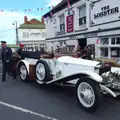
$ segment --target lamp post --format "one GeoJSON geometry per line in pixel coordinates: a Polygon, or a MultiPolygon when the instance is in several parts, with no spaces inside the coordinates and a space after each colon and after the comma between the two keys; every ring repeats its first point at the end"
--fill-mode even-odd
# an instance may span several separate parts
{"type": "Polygon", "coordinates": [[[13,25],[15,25],[16,38],[16,45],[19,44],[18,34],[17,21],[15,21],[14,20],[13,25]]]}

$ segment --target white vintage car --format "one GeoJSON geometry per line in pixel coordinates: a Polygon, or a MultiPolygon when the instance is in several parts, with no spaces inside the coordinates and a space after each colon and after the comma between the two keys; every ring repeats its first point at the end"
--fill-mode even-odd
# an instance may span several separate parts
{"type": "Polygon", "coordinates": [[[26,58],[23,60],[19,61],[18,66],[20,73],[20,77],[22,81],[32,80],[32,79],[36,80],[39,84],[53,84],[53,83],[61,85],[72,85],[76,87],[76,91],[78,100],[81,106],[81,107],[90,112],[95,112],[98,107],[100,103],[101,95],[101,93],[105,94],[109,94],[113,96],[113,97],[117,97],[120,93],[119,91],[120,89],[120,69],[116,69],[116,70],[104,64],[97,61],[86,60],[84,59],[71,57],[69,56],[64,56],[57,58],[53,58],[47,57],[43,57],[39,59],[26,58]]]}

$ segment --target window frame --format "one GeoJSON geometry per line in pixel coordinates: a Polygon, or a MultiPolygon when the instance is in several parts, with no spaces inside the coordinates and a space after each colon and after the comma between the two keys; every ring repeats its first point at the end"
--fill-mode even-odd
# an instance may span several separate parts
{"type": "Polygon", "coordinates": [[[65,30],[65,17],[64,13],[60,15],[59,16],[60,25],[59,23],[60,31],[60,32],[64,32],[65,30]]]}
{"type": "Polygon", "coordinates": [[[79,26],[86,25],[86,9],[86,4],[79,6],[78,8],[78,12],[79,20],[78,18],[79,24],[79,26]],[[80,15],[80,9],[81,9],[84,8],[84,13],[85,15],[81,16],[80,15]],[[84,22],[83,23],[83,21],[84,21],[84,22]]]}
{"type": "Polygon", "coordinates": [[[119,45],[120,45],[120,36],[116,37],[111,37],[111,45],[119,45]],[[112,39],[114,39],[114,44],[112,44],[112,39]],[[119,40],[118,44],[117,43],[117,38],[119,38],[119,40]]]}

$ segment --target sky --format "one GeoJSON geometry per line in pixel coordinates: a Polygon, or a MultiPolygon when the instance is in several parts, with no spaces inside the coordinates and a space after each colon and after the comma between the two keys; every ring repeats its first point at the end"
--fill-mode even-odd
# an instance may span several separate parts
{"type": "Polygon", "coordinates": [[[35,19],[41,20],[41,16],[48,12],[52,9],[52,6],[54,6],[58,4],[61,0],[18,0],[20,1],[14,0],[2,0],[0,6],[0,41],[4,40],[7,41],[8,44],[15,44],[16,38],[15,29],[16,27],[14,23],[17,21],[18,26],[17,27],[24,22],[24,16],[26,16],[28,17],[28,21],[29,20],[33,18],[37,18],[35,19]],[[39,7],[39,11],[38,9],[39,7]],[[25,11],[26,10],[28,11],[25,11]]]}

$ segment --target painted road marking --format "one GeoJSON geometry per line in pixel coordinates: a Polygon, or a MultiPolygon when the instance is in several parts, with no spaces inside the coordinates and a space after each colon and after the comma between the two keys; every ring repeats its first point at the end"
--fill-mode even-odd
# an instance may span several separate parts
{"type": "Polygon", "coordinates": [[[25,113],[37,116],[48,120],[58,120],[58,119],[47,116],[44,115],[30,110],[26,109],[13,105],[0,101],[0,104],[9,108],[11,108],[25,113]]]}

